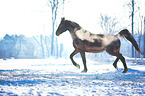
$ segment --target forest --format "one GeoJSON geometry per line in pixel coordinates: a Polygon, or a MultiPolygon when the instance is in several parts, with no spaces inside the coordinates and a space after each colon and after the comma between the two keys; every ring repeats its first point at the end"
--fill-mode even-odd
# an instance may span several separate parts
{"type": "MultiPolygon", "coordinates": [[[[0,41],[0,58],[6,59],[10,58],[21,59],[30,59],[47,58],[52,57],[52,56],[57,58],[64,57],[69,57],[70,53],[66,52],[68,51],[66,47],[65,49],[64,46],[62,43],[58,43],[57,39],[55,39],[54,47],[53,48],[54,52],[52,54],[52,49],[51,43],[52,41],[51,36],[46,36],[40,35],[31,37],[27,37],[23,35],[10,35],[6,34],[4,38],[0,41]]],[[[127,40],[121,39],[120,39],[122,44],[121,49],[122,54],[128,57],[132,57],[131,50],[131,42],[130,44],[127,40]]],[[[135,38],[139,45],[143,53],[145,49],[144,49],[143,45],[144,47],[144,38],[143,40],[144,35],[138,36],[140,35],[134,35],[135,38]]],[[[105,58],[112,57],[105,52],[102,53],[97,54],[89,53],[87,54],[88,56],[96,58],[103,57],[107,57],[105,58]]],[[[135,51],[135,57],[138,58],[144,57],[145,55],[142,56],[135,51]]],[[[72,47],[74,46],[70,46],[68,47],[72,47]]]]}
{"type": "MultiPolygon", "coordinates": [[[[28,59],[32,58],[30,59],[37,58],[43,58],[50,57],[51,55],[51,41],[50,37],[41,35],[39,36],[27,37],[23,35],[10,35],[6,34],[4,38],[0,41],[0,58],[6,59],[10,58],[21,59],[19,58],[23,59],[21,58],[26,59],[30,58],[28,59]]],[[[60,51],[61,52],[56,52],[54,56],[57,57],[61,57],[62,52],[60,51]]],[[[59,50],[57,49],[59,44],[55,43],[57,47],[55,50],[59,50]]],[[[60,44],[61,49],[63,50],[63,46],[60,44]]]]}

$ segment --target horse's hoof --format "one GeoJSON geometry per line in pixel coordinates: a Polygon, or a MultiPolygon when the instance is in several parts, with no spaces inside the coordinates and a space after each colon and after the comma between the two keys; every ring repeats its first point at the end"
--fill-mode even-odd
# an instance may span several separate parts
{"type": "Polygon", "coordinates": [[[87,71],[87,69],[85,69],[81,72],[84,73],[88,72],[87,71]]]}
{"type": "Polygon", "coordinates": [[[127,69],[125,69],[121,72],[124,73],[125,73],[129,70],[127,69]]]}
{"type": "Polygon", "coordinates": [[[118,70],[118,67],[114,67],[114,68],[118,70]]]}
{"type": "Polygon", "coordinates": [[[119,70],[118,69],[118,67],[114,65],[113,65],[115,69],[119,70]]]}
{"type": "Polygon", "coordinates": [[[79,70],[80,69],[80,65],[78,64],[76,64],[76,66],[79,70]]]}
{"type": "Polygon", "coordinates": [[[115,68],[118,70],[118,67],[115,68]]]}

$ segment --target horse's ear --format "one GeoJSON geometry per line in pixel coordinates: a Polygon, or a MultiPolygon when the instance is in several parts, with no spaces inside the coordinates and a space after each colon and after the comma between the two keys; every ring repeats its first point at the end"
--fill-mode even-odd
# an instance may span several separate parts
{"type": "Polygon", "coordinates": [[[62,20],[60,21],[65,21],[65,17],[64,17],[60,19],[62,20]]]}

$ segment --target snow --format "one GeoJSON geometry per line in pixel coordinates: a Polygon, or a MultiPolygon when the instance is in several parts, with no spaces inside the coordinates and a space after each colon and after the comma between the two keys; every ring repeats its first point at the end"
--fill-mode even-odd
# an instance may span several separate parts
{"type": "Polygon", "coordinates": [[[72,65],[72,64],[69,58],[50,58],[46,59],[16,59],[0,60],[0,95],[32,95],[36,96],[40,95],[55,96],[98,96],[110,96],[114,95],[115,96],[120,95],[118,96],[135,95],[145,95],[145,59],[126,58],[126,60],[129,70],[127,73],[121,73],[123,69],[123,65],[119,60],[118,64],[118,68],[120,69],[116,70],[112,65],[112,64],[115,58],[109,59],[103,58],[91,59],[87,59],[88,72],[86,73],[81,73],[82,69],[83,71],[83,66],[81,58],[75,58],[75,61],[79,63],[81,67],[82,68],[78,69],[72,65]]]}

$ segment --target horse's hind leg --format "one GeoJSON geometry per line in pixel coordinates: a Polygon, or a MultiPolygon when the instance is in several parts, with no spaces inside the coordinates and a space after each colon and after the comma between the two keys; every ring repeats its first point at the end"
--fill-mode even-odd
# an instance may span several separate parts
{"type": "Polygon", "coordinates": [[[80,65],[76,63],[73,59],[73,56],[77,54],[78,52],[79,54],[79,51],[75,49],[71,55],[70,56],[71,62],[72,60],[73,65],[80,69],[80,65]]]}
{"type": "MultiPolygon", "coordinates": [[[[113,52],[112,50],[107,50],[109,49],[105,50],[110,54],[114,56],[115,56],[120,59],[123,64],[124,68],[123,72],[121,73],[126,73],[128,70],[125,60],[126,59],[122,56],[123,55],[117,52],[113,52]]],[[[116,61],[117,63],[117,60],[116,61]]]]}
{"type": "Polygon", "coordinates": [[[113,66],[116,67],[114,68],[118,70],[117,63],[119,60],[119,58],[117,57],[113,64],[113,66]]]}
{"type": "MultiPolygon", "coordinates": [[[[118,70],[117,63],[119,60],[119,58],[117,57],[113,64],[114,68],[118,70]]],[[[116,52],[120,53],[120,49],[119,51],[116,52]]]]}
{"type": "Polygon", "coordinates": [[[125,60],[126,59],[122,56],[123,55],[119,53],[118,57],[122,62],[124,67],[124,71],[123,69],[122,73],[126,73],[128,70],[125,60]]]}
{"type": "Polygon", "coordinates": [[[85,53],[84,51],[80,51],[81,56],[83,61],[84,66],[84,70],[81,72],[87,72],[86,60],[85,53]]]}

